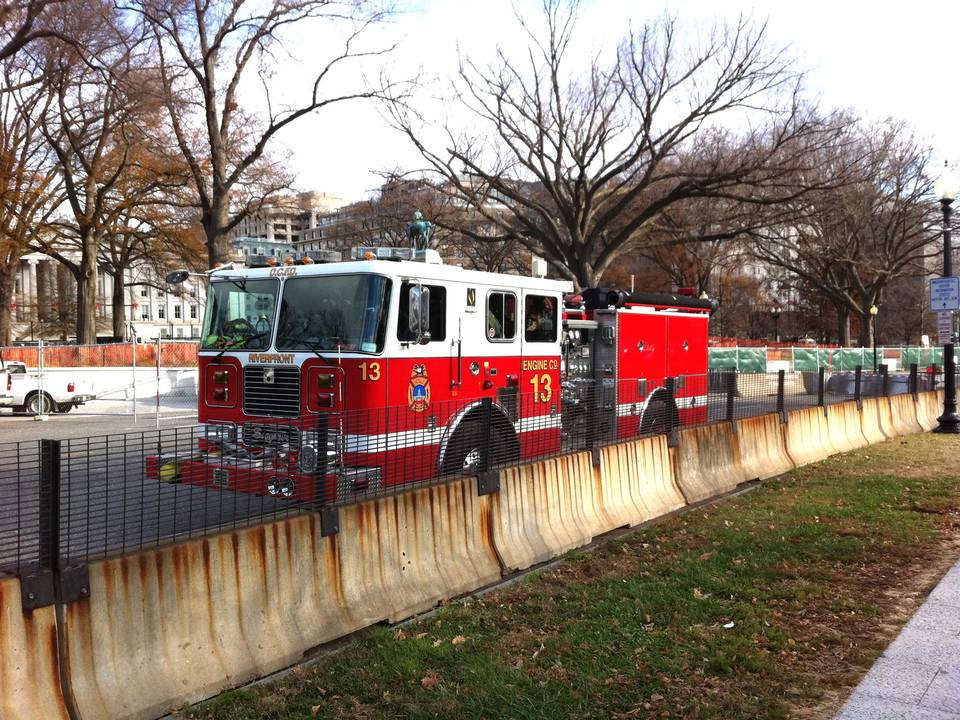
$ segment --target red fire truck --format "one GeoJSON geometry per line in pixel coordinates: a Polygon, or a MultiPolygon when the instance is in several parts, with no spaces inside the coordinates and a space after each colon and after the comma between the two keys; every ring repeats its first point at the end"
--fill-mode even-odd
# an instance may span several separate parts
{"type": "Polygon", "coordinates": [[[485,454],[493,462],[509,462],[552,454],[590,442],[623,439],[706,420],[707,409],[707,328],[711,303],[690,297],[631,293],[595,288],[573,295],[570,282],[474,271],[443,264],[434,250],[360,249],[359,258],[348,262],[315,262],[309,257],[264,267],[228,268],[212,271],[199,359],[199,420],[197,441],[188,452],[165,452],[148,460],[148,473],[161,479],[304,500],[345,500],[401,484],[472,470],[485,454]]]}

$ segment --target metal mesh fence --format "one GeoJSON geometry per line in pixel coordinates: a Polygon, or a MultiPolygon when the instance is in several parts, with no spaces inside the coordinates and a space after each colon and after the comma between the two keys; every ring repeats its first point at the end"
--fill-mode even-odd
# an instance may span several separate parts
{"type": "Polygon", "coordinates": [[[38,553],[40,526],[40,441],[0,444],[0,572],[27,568],[37,565],[39,558],[38,553]]]}
{"type": "Polygon", "coordinates": [[[702,425],[865,398],[931,389],[942,384],[942,373],[912,372],[788,372],[749,374],[723,371],[652,381],[636,379],[564,383],[560,394],[521,393],[506,387],[494,398],[466,399],[359,410],[348,408],[300,417],[258,419],[238,424],[217,423],[56,441],[10,443],[0,446],[0,571],[20,571],[48,561],[53,552],[63,566],[194,537],[307,510],[344,505],[465,474],[482,476],[496,467],[702,425]]]}
{"type": "Polygon", "coordinates": [[[196,417],[198,380],[197,342],[157,340],[149,343],[142,342],[87,346],[49,346],[42,343],[35,347],[0,348],[6,367],[12,370],[13,412],[25,414],[129,415],[137,422],[160,424],[196,417]]]}

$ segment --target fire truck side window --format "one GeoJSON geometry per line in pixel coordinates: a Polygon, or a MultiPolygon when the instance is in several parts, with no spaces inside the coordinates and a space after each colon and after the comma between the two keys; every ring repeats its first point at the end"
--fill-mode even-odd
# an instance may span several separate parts
{"type": "Polygon", "coordinates": [[[525,326],[525,342],[555,342],[557,338],[557,317],[556,300],[548,296],[532,295],[526,295],[525,300],[524,318],[525,326]]]}
{"type": "Polygon", "coordinates": [[[487,340],[495,342],[512,341],[516,334],[516,313],[517,303],[515,293],[494,291],[487,295],[487,340]]]}
{"type": "MultiPolygon", "coordinates": [[[[430,315],[429,320],[430,342],[441,341],[445,339],[446,318],[446,288],[441,286],[423,285],[422,287],[429,288],[430,294],[430,315]]],[[[410,289],[415,284],[408,282],[403,282],[401,287],[397,331],[398,340],[406,342],[413,342],[417,340],[409,330],[409,306],[407,301],[410,289]]]]}

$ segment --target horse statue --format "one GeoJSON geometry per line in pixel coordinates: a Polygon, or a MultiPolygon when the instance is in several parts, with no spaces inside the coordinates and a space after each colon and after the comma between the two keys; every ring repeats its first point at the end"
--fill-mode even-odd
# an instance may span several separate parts
{"type": "Polygon", "coordinates": [[[415,250],[425,249],[429,248],[433,227],[431,223],[424,219],[421,212],[418,209],[414,214],[414,219],[407,227],[407,235],[408,239],[412,244],[415,250]]]}

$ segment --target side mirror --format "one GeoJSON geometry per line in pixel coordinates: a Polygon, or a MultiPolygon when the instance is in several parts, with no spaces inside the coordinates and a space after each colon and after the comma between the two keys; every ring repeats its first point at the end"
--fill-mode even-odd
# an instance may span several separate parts
{"type": "Polygon", "coordinates": [[[429,329],[430,305],[430,292],[428,288],[418,285],[410,287],[408,298],[408,327],[411,335],[415,338],[417,343],[424,344],[430,342],[431,335],[429,329]]]}
{"type": "Polygon", "coordinates": [[[166,275],[165,280],[166,284],[175,285],[180,284],[187,280],[190,274],[188,270],[175,270],[166,275]]]}

